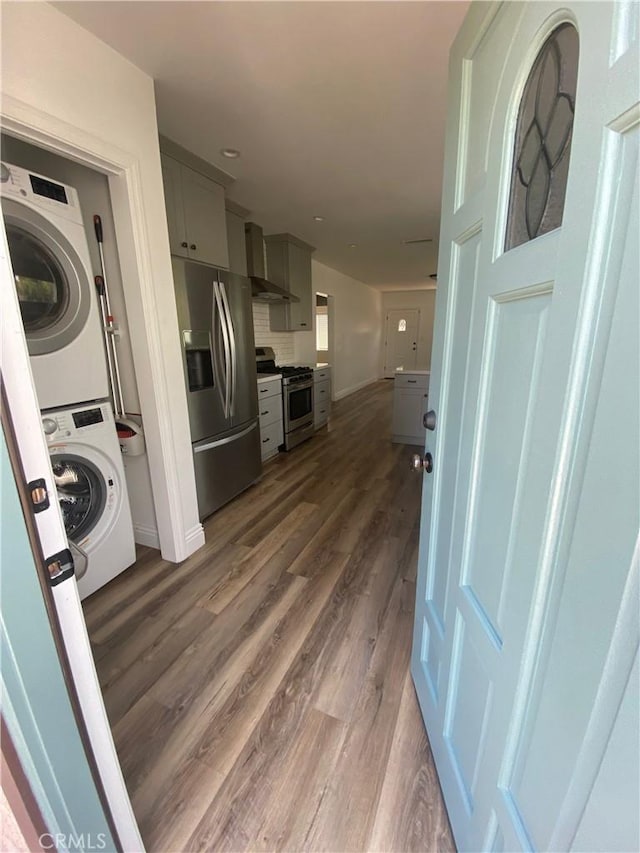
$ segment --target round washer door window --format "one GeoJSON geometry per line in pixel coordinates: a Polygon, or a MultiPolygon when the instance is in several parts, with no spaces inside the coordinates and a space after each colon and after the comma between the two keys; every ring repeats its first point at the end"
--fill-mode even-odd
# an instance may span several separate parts
{"type": "Polygon", "coordinates": [[[96,466],[88,460],[79,456],[66,454],[51,454],[51,460],[55,483],[66,532],[69,539],[75,542],[81,541],[95,526],[102,516],[106,502],[107,488],[104,478],[96,466]]]}
{"type": "Polygon", "coordinates": [[[72,342],[82,330],[88,318],[91,302],[91,284],[83,263],[75,249],[62,233],[37,212],[6,198],[2,204],[12,268],[30,355],[41,355],[57,351],[72,342]]]}

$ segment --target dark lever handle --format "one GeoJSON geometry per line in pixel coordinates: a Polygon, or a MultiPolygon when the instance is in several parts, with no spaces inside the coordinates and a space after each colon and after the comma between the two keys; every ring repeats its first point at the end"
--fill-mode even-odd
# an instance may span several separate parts
{"type": "Polygon", "coordinates": [[[430,410],[423,415],[423,424],[424,428],[433,431],[436,427],[436,414],[434,410],[430,410]]]}

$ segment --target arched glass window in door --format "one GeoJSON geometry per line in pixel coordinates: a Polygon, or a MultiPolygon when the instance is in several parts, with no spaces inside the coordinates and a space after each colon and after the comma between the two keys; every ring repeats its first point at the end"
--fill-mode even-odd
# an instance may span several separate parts
{"type": "Polygon", "coordinates": [[[577,31],[573,25],[566,23],[556,28],[544,43],[534,63],[525,85],[519,109],[515,139],[505,250],[513,248],[559,227],[562,223],[570,157],[577,79],[579,47],[577,31]]]}

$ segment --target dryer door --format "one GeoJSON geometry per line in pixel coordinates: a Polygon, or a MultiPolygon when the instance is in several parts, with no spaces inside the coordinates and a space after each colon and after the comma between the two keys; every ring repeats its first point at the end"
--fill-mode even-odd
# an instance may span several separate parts
{"type": "Polygon", "coordinates": [[[85,267],[72,245],[51,223],[38,213],[10,199],[3,199],[2,206],[15,283],[30,355],[41,355],[54,352],[71,343],[83,329],[88,318],[91,304],[90,289],[93,285],[89,280],[85,267]]]}
{"type": "Polygon", "coordinates": [[[65,452],[61,453],[53,452],[51,458],[53,473],[66,532],[69,539],[77,543],[82,541],[96,526],[102,518],[107,498],[108,487],[103,475],[96,465],[85,457],[65,452]]]}

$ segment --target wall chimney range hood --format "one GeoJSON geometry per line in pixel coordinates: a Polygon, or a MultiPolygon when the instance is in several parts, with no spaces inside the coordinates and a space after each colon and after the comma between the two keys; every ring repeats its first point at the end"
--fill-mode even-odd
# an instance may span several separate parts
{"type": "Polygon", "coordinates": [[[300,302],[299,298],[288,291],[265,278],[265,271],[262,227],[252,222],[246,222],[245,227],[245,237],[247,260],[247,273],[252,285],[252,300],[271,304],[300,302]]]}

